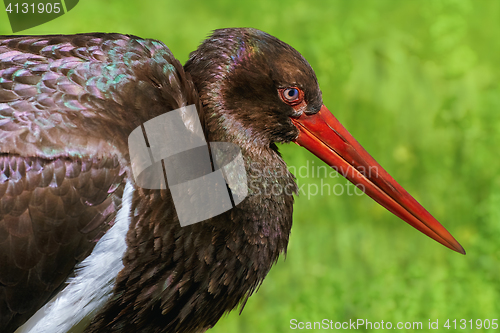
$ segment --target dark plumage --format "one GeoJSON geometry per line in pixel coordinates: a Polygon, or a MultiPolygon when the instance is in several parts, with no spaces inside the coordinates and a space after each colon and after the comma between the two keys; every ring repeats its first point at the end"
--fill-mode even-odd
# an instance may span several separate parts
{"type": "MultiPolygon", "coordinates": [[[[274,145],[275,141],[290,141],[298,134],[281,110],[265,110],[270,114],[281,115],[282,119],[272,119],[276,126],[258,126],[270,120],[260,115],[252,100],[258,94],[266,96],[266,90],[282,77],[269,78],[262,74],[272,71],[271,64],[261,63],[266,68],[238,67],[239,62],[250,55],[249,42],[272,48],[266,51],[278,55],[293,50],[289,61],[300,65],[309,75],[314,74],[305,60],[289,46],[268,35],[253,29],[217,31],[211,41],[193,53],[186,66],[187,72],[196,78],[193,83],[168,48],[159,42],[115,34],[91,34],[67,36],[5,37],[0,44],[2,85],[0,101],[10,107],[1,109],[1,149],[5,170],[33,160],[42,165],[61,165],[53,175],[61,180],[49,186],[53,178],[33,184],[31,172],[21,173],[20,181],[25,182],[23,206],[10,215],[6,209],[2,210],[2,226],[10,226],[9,221],[19,213],[30,216],[32,226],[44,226],[57,236],[41,239],[38,230],[27,230],[24,242],[41,242],[40,249],[33,250],[40,257],[44,247],[53,247],[51,254],[63,256],[57,263],[63,267],[50,270],[49,286],[39,286],[40,282],[28,280],[18,282],[20,269],[26,274],[45,270],[53,261],[39,259],[28,265],[18,264],[13,240],[1,243],[1,254],[12,253],[10,257],[4,256],[0,276],[5,296],[1,298],[3,331],[10,331],[31,316],[66,279],[76,262],[88,254],[100,234],[106,230],[117,210],[111,199],[122,188],[123,172],[116,168],[118,160],[124,171],[128,169],[127,137],[133,129],[153,117],[185,105],[197,104],[207,135],[207,141],[233,141],[241,144],[246,161],[287,170],[274,145]],[[53,208],[62,201],[52,193],[69,186],[76,201],[92,214],[99,209],[109,214],[97,221],[82,214],[82,207],[63,207],[59,213],[53,208]],[[105,183],[101,174],[85,175],[86,167],[76,178],[69,170],[82,165],[82,161],[104,160],[113,166],[105,183]],[[230,110],[220,107],[224,97],[241,91],[243,99],[228,99],[228,103],[247,112],[238,119],[222,119],[230,116],[230,110]],[[86,200],[88,193],[80,194],[78,189],[91,187],[96,180],[107,195],[90,192],[96,203],[86,200]],[[51,207],[37,220],[33,218],[34,200],[51,207]],[[87,224],[94,220],[90,234],[81,230],[87,225],[70,216],[73,211],[87,224]],[[17,269],[10,288],[8,278],[1,278],[13,269],[17,269]],[[60,238],[71,241],[72,248],[59,246],[60,238]],[[223,49],[226,56],[213,58],[213,52],[223,49]],[[234,79],[223,85],[221,79],[232,74],[234,79]],[[225,73],[214,72],[224,66],[233,67],[225,73]],[[84,251],[77,246],[81,238],[86,240],[84,251]],[[266,77],[266,87],[253,80],[266,77]],[[201,108],[196,87],[202,92],[201,108]],[[36,300],[26,294],[27,289],[36,295],[36,300]],[[65,185],[71,181],[81,182],[74,186],[65,185]],[[246,127],[256,120],[260,122],[251,128],[246,127]],[[283,121],[289,128],[283,132],[283,121]],[[21,113],[29,122],[22,122],[21,113]]],[[[181,228],[174,211],[169,191],[138,189],[134,194],[132,226],[127,238],[128,248],[124,257],[125,268],[118,277],[115,294],[121,296],[108,303],[91,325],[89,332],[121,331],[138,332],[144,327],[151,327],[150,332],[192,331],[213,326],[224,312],[233,308],[256,289],[287,244],[291,225],[293,196],[253,195],[231,211],[204,222],[181,228]]],[[[283,171],[283,178],[266,177],[259,186],[276,182],[293,184],[293,175],[283,171]]],[[[276,93],[269,98],[268,105],[285,109],[276,93]]],[[[4,187],[13,187],[13,172],[4,172],[4,187]]],[[[17,240],[15,231],[8,229],[1,236],[17,240]]],[[[2,208],[12,200],[7,193],[2,198],[2,208]]],[[[318,89],[316,107],[321,105],[318,89]]],[[[255,56],[266,57],[261,49],[255,56]]],[[[46,173],[51,169],[38,167],[46,173]]]]}
{"type": "Polygon", "coordinates": [[[296,185],[279,154],[275,142],[291,142],[299,137],[299,127],[291,120],[300,116],[317,114],[322,107],[321,91],[312,68],[297,51],[274,37],[255,29],[219,29],[195,51],[183,68],[165,45],[157,41],[119,34],[86,34],[67,36],[4,36],[0,43],[0,332],[12,332],[62,287],[77,262],[89,255],[97,240],[114,222],[126,180],[132,181],[127,139],[133,129],[150,119],[183,106],[196,105],[207,141],[226,141],[240,145],[248,174],[255,174],[255,170],[266,171],[250,181],[248,198],[232,210],[205,221],[184,227],[180,227],[169,190],[148,190],[135,186],[130,214],[131,220],[123,262],[124,267],[117,277],[112,296],[97,313],[85,332],[201,332],[213,326],[223,314],[245,301],[257,289],[280,254],[286,251],[292,223],[292,206],[296,185]],[[304,97],[300,104],[286,103],[281,90],[295,86],[304,97]],[[276,184],[289,190],[277,193],[267,190],[276,184]]]}

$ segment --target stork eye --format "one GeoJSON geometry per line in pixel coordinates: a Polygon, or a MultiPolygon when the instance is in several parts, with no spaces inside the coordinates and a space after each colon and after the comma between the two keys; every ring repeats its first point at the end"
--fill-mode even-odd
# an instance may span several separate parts
{"type": "Polygon", "coordinates": [[[289,88],[284,91],[284,95],[288,102],[289,101],[293,101],[299,98],[299,93],[298,89],[294,88],[289,88]]]}
{"type": "Polygon", "coordinates": [[[283,101],[288,104],[292,106],[298,105],[302,102],[304,98],[304,94],[302,90],[296,87],[291,87],[287,88],[279,89],[280,96],[283,101]]]}

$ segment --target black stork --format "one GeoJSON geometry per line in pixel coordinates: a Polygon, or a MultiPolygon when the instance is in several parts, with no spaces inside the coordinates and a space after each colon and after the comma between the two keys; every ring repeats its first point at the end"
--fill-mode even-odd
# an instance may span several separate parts
{"type": "Polygon", "coordinates": [[[137,187],[132,176],[127,138],[134,129],[152,118],[184,106],[195,104],[207,141],[231,142],[239,146],[247,169],[258,164],[267,171],[252,188],[264,189],[275,184],[296,191],[294,176],[288,172],[275,143],[295,142],[309,150],[329,165],[342,170],[347,178],[384,207],[420,231],[453,250],[466,254],[460,244],[372,158],[325,107],[314,71],[296,50],[271,35],[255,29],[218,29],[194,51],[183,67],[162,42],[127,35],[102,33],[46,36],[3,36],[0,40],[0,332],[12,332],[33,316],[18,332],[67,332],[75,325],[73,332],[202,332],[215,325],[222,315],[245,302],[261,283],[280,254],[286,250],[292,223],[293,192],[250,191],[244,201],[231,210],[199,223],[181,227],[173,205],[170,189],[154,190],[137,187]]]}

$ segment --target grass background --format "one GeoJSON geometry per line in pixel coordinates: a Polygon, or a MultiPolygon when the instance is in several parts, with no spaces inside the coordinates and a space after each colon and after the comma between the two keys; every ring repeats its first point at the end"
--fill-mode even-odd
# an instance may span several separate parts
{"type": "MultiPolygon", "coordinates": [[[[58,19],[22,32],[26,34],[42,34],[90,32],[119,32],[163,40],[182,63],[213,28],[253,26],[276,36],[301,52],[316,71],[322,89],[325,104],[368,151],[456,237],[468,252],[467,257],[457,254],[429,239],[399,220],[366,196],[312,195],[314,184],[346,184],[342,178],[311,176],[297,179],[306,191],[296,201],[292,234],[287,257],[273,268],[257,294],[251,297],[241,316],[235,311],[221,320],[211,332],[289,332],[291,318],[303,321],[366,319],[373,322],[422,321],[426,332],[428,320],[439,320],[440,331],[481,332],[474,325],[464,330],[441,328],[446,319],[492,319],[500,317],[500,174],[499,144],[500,140],[500,2],[495,0],[371,1],[269,1],[237,2],[221,0],[207,1],[156,1],[82,0],[73,10],[58,19]]],[[[322,163],[306,151],[292,144],[280,147],[286,162],[297,169],[302,165],[318,166],[322,163]]],[[[11,34],[6,12],[0,13],[0,34],[11,34]]]]}

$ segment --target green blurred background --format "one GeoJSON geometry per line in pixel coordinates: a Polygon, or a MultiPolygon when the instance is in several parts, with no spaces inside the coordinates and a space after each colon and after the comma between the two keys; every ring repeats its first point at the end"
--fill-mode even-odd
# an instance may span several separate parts
{"type": "MultiPolygon", "coordinates": [[[[283,257],[272,270],[258,292],[249,301],[241,315],[236,311],[225,317],[210,332],[290,332],[290,319],[301,321],[347,321],[360,318],[375,322],[422,321],[426,332],[429,318],[442,326],[447,319],[472,319],[474,324],[459,332],[486,331],[475,328],[475,320],[500,318],[500,174],[500,112],[500,1],[435,0],[431,1],[269,1],[239,2],[218,0],[210,1],[156,1],[82,0],[72,11],[53,21],[22,32],[26,34],[66,34],[82,32],[119,32],[162,40],[182,62],[214,28],[253,26],[274,35],[293,46],[306,57],[317,73],[325,104],[368,151],[456,237],[468,252],[466,256],[457,254],[426,237],[393,216],[366,196],[314,194],[314,186],[344,184],[343,178],[311,176],[312,167],[322,163],[302,148],[292,144],[280,147],[286,162],[297,169],[309,164],[310,176],[297,179],[304,191],[296,200],[292,233],[286,261],[283,257]]],[[[6,12],[0,12],[0,34],[10,34],[6,12]]]]}

